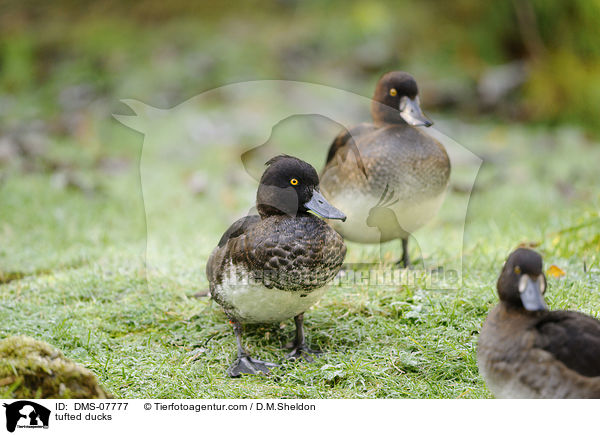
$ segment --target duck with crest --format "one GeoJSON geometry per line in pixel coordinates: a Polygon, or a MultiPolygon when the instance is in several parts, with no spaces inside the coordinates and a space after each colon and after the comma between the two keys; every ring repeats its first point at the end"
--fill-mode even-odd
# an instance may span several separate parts
{"type": "Polygon", "coordinates": [[[429,127],[433,124],[421,111],[416,80],[407,72],[395,71],[383,75],[377,84],[371,107],[373,123],[362,123],[340,133],[332,143],[321,178],[321,185],[324,196],[335,206],[345,211],[348,216],[346,223],[332,223],[335,229],[348,240],[361,243],[378,243],[398,239],[402,240],[402,257],[399,263],[409,267],[408,240],[410,235],[433,218],[442,204],[449,181],[450,171],[450,162],[444,147],[436,140],[416,127],[421,126],[429,127]],[[377,225],[369,225],[369,215],[387,190],[399,200],[389,206],[398,219],[388,219],[390,226],[382,228],[377,225]]]}
{"type": "Polygon", "coordinates": [[[296,331],[293,351],[287,356],[291,359],[303,358],[308,361],[312,360],[311,354],[319,353],[307,347],[303,327],[303,314],[323,296],[326,284],[334,278],[340,269],[347,251],[342,237],[321,218],[345,220],[345,215],[330,204],[319,191],[319,179],[316,170],[306,162],[287,155],[282,155],[269,160],[258,187],[256,203],[258,214],[245,217],[234,223],[224,234],[208,260],[206,273],[210,284],[210,296],[222,306],[233,327],[237,342],[237,359],[228,370],[229,376],[236,377],[245,374],[268,373],[276,364],[252,358],[243,346],[241,340],[243,323],[274,323],[294,318],[296,331]]]}

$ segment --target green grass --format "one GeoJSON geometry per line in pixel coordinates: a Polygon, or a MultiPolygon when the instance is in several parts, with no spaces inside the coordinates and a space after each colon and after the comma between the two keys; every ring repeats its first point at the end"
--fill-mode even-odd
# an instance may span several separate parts
{"type": "MultiPolygon", "coordinates": [[[[158,179],[162,167],[173,182],[152,187],[160,199],[160,209],[152,212],[161,219],[149,235],[158,247],[155,268],[145,269],[146,222],[138,167],[140,138],[114,122],[108,128],[110,138],[124,146],[92,150],[77,148],[71,159],[95,187],[91,194],[77,188],[52,187],[53,172],[44,169],[28,172],[9,166],[2,186],[0,275],[0,337],[24,333],[59,347],[68,357],[90,368],[117,398],[247,398],[256,397],[337,398],[491,398],[476,368],[477,333],[489,309],[496,303],[495,280],[506,255],[521,242],[537,242],[547,265],[556,264],[567,273],[562,279],[549,278],[548,303],[554,309],[576,309],[598,316],[600,304],[600,242],[598,234],[600,199],[597,184],[597,163],[600,159],[600,148],[568,128],[549,131],[497,125],[465,126],[450,120],[439,122],[439,128],[484,158],[466,218],[463,258],[463,286],[454,290],[427,290],[420,281],[407,285],[333,287],[305,317],[309,343],[326,351],[314,364],[285,363],[269,377],[226,378],[225,370],[235,357],[235,338],[218,305],[193,295],[209,286],[203,272],[208,255],[228,225],[247,210],[254,197],[255,181],[226,180],[231,166],[237,164],[235,151],[217,148],[210,162],[210,180],[205,194],[195,195],[185,187],[190,162],[147,157],[158,179]],[[124,171],[109,175],[97,165],[98,157],[106,155],[123,157],[130,163],[124,171]]],[[[431,255],[441,264],[453,261],[456,253],[446,251],[444,239],[463,227],[455,208],[466,195],[460,188],[453,188],[437,220],[419,235],[438,248],[431,255]]],[[[293,321],[281,324],[247,328],[243,339],[253,355],[266,360],[284,362],[284,345],[293,338],[293,321]]],[[[377,258],[378,248],[348,243],[349,261],[369,261],[377,258]]],[[[294,127],[282,127],[281,139],[303,152],[294,127]]],[[[58,160],[70,158],[63,153],[69,144],[55,143],[52,148],[58,160]]],[[[385,258],[398,257],[398,245],[389,244],[385,258]]]]}

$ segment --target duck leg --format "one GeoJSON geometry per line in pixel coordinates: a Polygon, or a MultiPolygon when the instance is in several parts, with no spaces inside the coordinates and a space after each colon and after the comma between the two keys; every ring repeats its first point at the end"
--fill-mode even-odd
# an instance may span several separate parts
{"type": "Polygon", "coordinates": [[[401,260],[396,263],[397,266],[401,265],[405,268],[409,268],[413,265],[412,264],[409,257],[408,246],[408,238],[403,238],[402,240],[401,238],[402,244],[402,256],[401,260]]]}
{"type": "Polygon", "coordinates": [[[243,347],[241,338],[242,332],[241,333],[242,328],[240,323],[236,320],[231,321],[237,341],[237,360],[228,368],[227,372],[230,377],[238,377],[244,374],[268,374],[271,367],[276,367],[279,365],[251,358],[247,351],[243,347]]]}
{"type": "Polygon", "coordinates": [[[310,355],[317,355],[323,352],[311,349],[310,349],[306,343],[303,327],[303,313],[302,313],[294,317],[296,328],[296,335],[294,343],[294,347],[292,351],[286,357],[291,360],[302,359],[310,363],[314,361],[313,357],[310,355]]]}

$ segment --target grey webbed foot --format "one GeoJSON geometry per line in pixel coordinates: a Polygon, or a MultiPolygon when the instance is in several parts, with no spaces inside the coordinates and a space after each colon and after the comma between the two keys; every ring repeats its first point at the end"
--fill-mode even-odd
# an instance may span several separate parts
{"type": "Polygon", "coordinates": [[[297,346],[287,355],[287,359],[294,361],[301,359],[309,363],[315,362],[313,356],[318,357],[324,352],[318,350],[314,350],[305,345],[302,346],[297,346]]]}
{"type": "Polygon", "coordinates": [[[227,372],[230,377],[239,377],[243,374],[270,374],[270,368],[277,367],[279,366],[275,363],[267,362],[251,358],[250,356],[241,356],[228,368],[227,372]]]}
{"type": "Polygon", "coordinates": [[[398,267],[400,267],[408,269],[412,269],[413,267],[413,265],[411,261],[407,258],[408,259],[402,259],[397,261],[395,264],[398,267]]]}
{"type": "Polygon", "coordinates": [[[310,363],[314,361],[314,359],[311,355],[317,356],[319,354],[323,352],[311,349],[310,349],[306,343],[303,327],[303,313],[302,313],[294,317],[296,328],[296,336],[294,341],[293,348],[292,352],[287,355],[288,360],[297,360],[302,359],[307,362],[310,363]]]}

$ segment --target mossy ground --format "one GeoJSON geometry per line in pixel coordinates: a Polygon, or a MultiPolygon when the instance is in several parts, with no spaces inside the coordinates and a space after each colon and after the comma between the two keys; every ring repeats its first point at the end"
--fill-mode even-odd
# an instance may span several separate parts
{"type": "Polygon", "coordinates": [[[63,354],[46,343],[24,336],[10,336],[0,341],[0,396],[14,398],[82,398],[86,399],[111,397],[98,383],[95,375],[87,369],[65,358],[63,354]]]}

